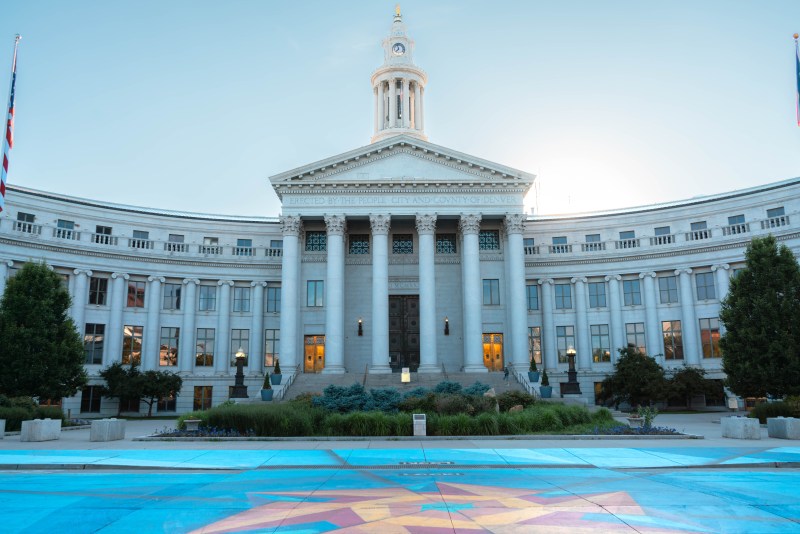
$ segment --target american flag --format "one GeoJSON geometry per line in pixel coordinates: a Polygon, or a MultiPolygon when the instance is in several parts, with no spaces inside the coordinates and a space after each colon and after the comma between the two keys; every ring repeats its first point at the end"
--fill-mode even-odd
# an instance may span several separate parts
{"type": "Polygon", "coordinates": [[[8,158],[9,152],[13,145],[14,107],[17,58],[17,54],[18,44],[21,38],[18,33],[15,37],[14,53],[13,56],[11,82],[6,129],[5,136],[3,142],[3,158],[2,169],[0,169],[0,212],[3,211],[5,199],[6,185],[8,170],[8,158]]]}

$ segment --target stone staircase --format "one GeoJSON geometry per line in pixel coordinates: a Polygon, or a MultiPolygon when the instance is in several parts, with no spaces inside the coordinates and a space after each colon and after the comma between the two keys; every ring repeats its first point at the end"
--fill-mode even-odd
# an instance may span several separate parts
{"type": "Polygon", "coordinates": [[[305,392],[320,393],[328,386],[332,384],[343,387],[350,386],[354,383],[362,383],[367,390],[382,388],[395,388],[402,393],[421,387],[432,388],[443,381],[459,382],[464,388],[478,381],[493,388],[497,394],[511,390],[524,391],[524,387],[515,381],[513,375],[509,375],[509,382],[504,381],[502,372],[493,372],[489,373],[449,373],[445,376],[441,373],[411,373],[411,383],[401,383],[401,373],[381,374],[367,374],[365,383],[363,373],[359,376],[354,374],[342,375],[302,373],[296,376],[294,381],[285,394],[284,400],[290,400],[305,392]]]}

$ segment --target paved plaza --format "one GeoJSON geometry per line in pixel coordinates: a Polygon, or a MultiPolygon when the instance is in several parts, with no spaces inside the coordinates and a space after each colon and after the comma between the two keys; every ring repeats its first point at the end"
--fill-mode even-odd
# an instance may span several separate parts
{"type": "Polygon", "coordinates": [[[65,431],[57,442],[21,443],[18,436],[7,436],[0,444],[0,516],[3,532],[256,532],[305,533],[322,532],[397,533],[668,532],[800,532],[799,482],[800,448],[783,439],[735,440],[720,438],[719,414],[659,416],[657,423],[701,435],[706,439],[654,440],[469,439],[312,441],[302,440],[217,442],[135,441],[139,437],[165,426],[165,421],[130,421],[125,441],[89,443],[87,430],[65,431]]]}

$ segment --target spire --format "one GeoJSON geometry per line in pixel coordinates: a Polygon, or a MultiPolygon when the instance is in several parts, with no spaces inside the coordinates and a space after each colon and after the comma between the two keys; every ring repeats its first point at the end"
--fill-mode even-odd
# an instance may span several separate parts
{"type": "Polygon", "coordinates": [[[407,34],[399,3],[395,8],[395,13],[389,35],[383,40],[384,62],[373,74],[371,78],[374,101],[374,131],[371,142],[375,142],[390,136],[403,134],[427,140],[424,131],[424,94],[427,76],[413,61],[414,42],[407,34]]]}

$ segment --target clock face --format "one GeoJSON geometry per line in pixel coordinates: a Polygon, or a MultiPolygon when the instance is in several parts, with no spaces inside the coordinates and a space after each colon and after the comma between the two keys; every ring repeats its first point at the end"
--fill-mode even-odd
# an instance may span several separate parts
{"type": "Polygon", "coordinates": [[[392,47],[392,51],[394,55],[403,55],[405,52],[405,46],[401,43],[395,43],[392,47]]]}

